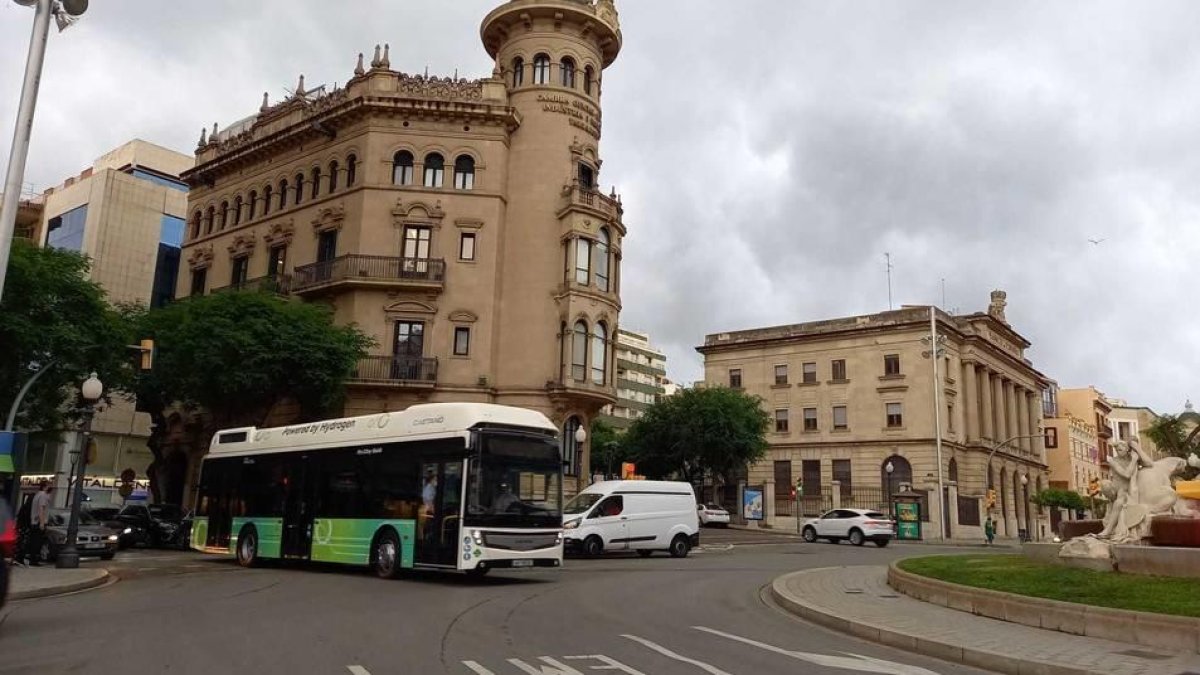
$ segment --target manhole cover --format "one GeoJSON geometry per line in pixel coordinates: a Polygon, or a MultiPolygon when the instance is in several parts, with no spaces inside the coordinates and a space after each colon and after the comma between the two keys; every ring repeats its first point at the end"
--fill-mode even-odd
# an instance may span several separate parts
{"type": "MultiPolygon", "coordinates": [[[[1134,649],[1117,652],[1115,654],[1151,660],[1163,660],[1170,659],[1172,655],[1157,653],[1134,649]]],[[[1200,675],[1195,673],[1181,673],[1178,675],[1200,675]]]]}

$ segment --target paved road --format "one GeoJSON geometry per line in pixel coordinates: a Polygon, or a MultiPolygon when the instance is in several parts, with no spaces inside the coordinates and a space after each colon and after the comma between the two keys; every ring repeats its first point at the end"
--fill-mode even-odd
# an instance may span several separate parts
{"type": "Polygon", "coordinates": [[[779,574],[796,569],[851,564],[883,564],[900,555],[938,550],[928,547],[859,548],[794,542],[755,544],[763,535],[731,533],[725,542],[713,542],[687,559],[619,557],[569,561],[565,570],[491,576],[477,583],[458,576],[420,574],[393,583],[345,568],[283,566],[246,570],[184,552],[131,552],[109,564],[122,581],[96,590],[57,598],[11,603],[0,615],[0,673],[112,673],[124,663],[140,672],[368,675],[432,674],[493,675],[579,675],[602,672],[654,675],[751,675],[870,672],[915,675],[981,672],[863,642],[801,622],[765,601],[762,587],[779,574]]]}

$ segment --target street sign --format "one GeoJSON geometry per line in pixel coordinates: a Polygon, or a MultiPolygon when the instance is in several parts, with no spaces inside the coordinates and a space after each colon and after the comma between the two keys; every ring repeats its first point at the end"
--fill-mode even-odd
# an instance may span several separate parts
{"type": "Polygon", "coordinates": [[[762,487],[752,487],[746,486],[743,491],[743,515],[746,520],[760,521],[764,519],[763,510],[763,491],[762,487]]]}
{"type": "Polygon", "coordinates": [[[898,502],[894,503],[896,523],[896,539],[901,540],[919,540],[921,537],[920,506],[919,502],[898,502]]]}

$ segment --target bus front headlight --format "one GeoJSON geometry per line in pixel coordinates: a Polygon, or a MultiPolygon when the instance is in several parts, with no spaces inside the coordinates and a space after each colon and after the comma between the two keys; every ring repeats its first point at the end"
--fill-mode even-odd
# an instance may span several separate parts
{"type": "Polygon", "coordinates": [[[478,530],[473,530],[471,533],[473,539],[476,546],[483,546],[483,540],[482,531],[478,530]]]}

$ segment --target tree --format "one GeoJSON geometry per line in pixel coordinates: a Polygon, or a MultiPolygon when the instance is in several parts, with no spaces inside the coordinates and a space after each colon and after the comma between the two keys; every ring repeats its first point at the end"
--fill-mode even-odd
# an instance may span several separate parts
{"type": "Polygon", "coordinates": [[[139,337],[154,339],[156,351],[152,372],[140,373],[134,386],[140,410],[150,414],[154,426],[148,445],[154,456],[150,476],[152,490],[159,501],[180,504],[189,461],[197,461],[218,429],[241,426],[263,426],[271,412],[283,405],[295,405],[295,422],[318,419],[337,403],[343,392],[343,383],[374,341],[353,326],[334,326],[332,312],[326,306],[289,301],[269,293],[245,291],[213,294],[177,302],[160,309],[134,311],[139,337]],[[180,458],[167,451],[168,414],[176,405],[192,412],[192,457],[180,458]]]}
{"type": "Polygon", "coordinates": [[[0,426],[23,385],[42,368],[49,367],[36,381],[25,397],[16,420],[16,428],[32,430],[60,429],[73,420],[78,411],[72,406],[64,405],[93,370],[105,385],[106,395],[122,389],[128,381],[130,354],[124,347],[131,338],[130,328],[118,311],[108,303],[102,288],[88,278],[89,260],[78,253],[52,248],[40,248],[16,238],[11,249],[6,283],[0,309],[0,426]]]}
{"type": "Polygon", "coordinates": [[[615,428],[601,420],[598,419],[592,422],[590,434],[592,451],[592,465],[595,471],[603,469],[607,477],[619,470],[621,463],[627,460],[627,454],[625,450],[621,433],[615,428]]]}
{"type": "MultiPolygon", "coordinates": [[[[1163,415],[1144,432],[1157,445],[1160,450],[1170,455],[1186,459],[1193,454],[1200,454],[1200,426],[1186,417],[1195,417],[1195,413],[1185,412],[1182,416],[1163,415]]],[[[1198,472],[1196,468],[1189,465],[1182,474],[1183,479],[1188,480],[1195,478],[1198,472]]]]}
{"type": "Polygon", "coordinates": [[[736,472],[765,456],[768,445],[764,436],[771,418],[762,407],[762,399],[730,388],[687,389],[650,407],[643,416],[635,421],[624,436],[625,447],[638,465],[639,472],[653,478],[675,477],[696,484],[707,476],[730,481],[736,472]]]}
{"type": "Polygon", "coordinates": [[[1043,507],[1060,508],[1074,512],[1085,511],[1087,506],[1082,496],[1075,491],[1053,488],[1049,488],[1035,494],[1030,500],[1043,507]]]}

